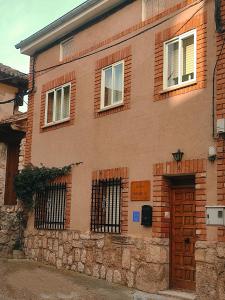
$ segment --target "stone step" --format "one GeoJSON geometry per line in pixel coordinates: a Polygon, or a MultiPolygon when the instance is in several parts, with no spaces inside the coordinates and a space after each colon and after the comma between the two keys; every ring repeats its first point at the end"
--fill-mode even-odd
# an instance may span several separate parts
{"type": "Polygon", "coordinates": [[[196,299],[196,295],[192,293],[182,292],[183,291],[166,290],[168,291],[164,291],[157,293],[159,294],[152,294],[141,292],[138,291],[134,293],[133,298],[133,300],[194,300],[196,299]]]}
{"type": "Polygon", "coordinates": [[[160,295],[170,297],[173,299],[186,300],[194,300],[196,299],[196,295],[195,294],[190,292],[186,292],[175,290],[164,290],[166,291],[162,291],[158,293],[160,295]]]}
{"type": "Polygon", "coordinates": [[[172,300],[173,298],[160,295],[156,294],[152,294],[141,292],[137,292],[133,294],[133,296],[132,300],[172,300]]]}

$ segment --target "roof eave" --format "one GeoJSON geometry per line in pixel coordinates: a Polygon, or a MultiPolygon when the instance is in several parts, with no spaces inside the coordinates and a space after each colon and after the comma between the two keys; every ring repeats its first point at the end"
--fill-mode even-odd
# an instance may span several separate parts
{"type": "Polygon", "coordinates": [[[24,40],[17,44],[15,47],[20,50],[21,53],[31,56],[47,46],[52,43],[67,35],[69,32],[73,31],[89,22],[95,18],[105,13],[121,4],[126,2],[128,0],[103,0],[99,1],[93,0],[88,0],[83,4],[79,6],[67,14],[63,16],[36,33],[24,40]]]}

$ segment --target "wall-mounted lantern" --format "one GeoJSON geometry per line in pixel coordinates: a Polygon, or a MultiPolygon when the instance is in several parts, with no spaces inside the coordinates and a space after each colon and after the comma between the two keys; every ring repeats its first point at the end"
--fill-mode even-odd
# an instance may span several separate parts
{"type": "Polygon", "coordinates": [[[178,149],[177,152],[172,153],[173,157],[176,162],[180,162],[182,159],[184,153],[180,151],[182,150],[178,149]]]}
{"type": "Polygon", "coordinates": [[[214,146],[210,146],[209,148],[208,155],[208,160],[212,162],[214,162],[215,161],[217,157],[216,152],[216,150],[214,146]]]}

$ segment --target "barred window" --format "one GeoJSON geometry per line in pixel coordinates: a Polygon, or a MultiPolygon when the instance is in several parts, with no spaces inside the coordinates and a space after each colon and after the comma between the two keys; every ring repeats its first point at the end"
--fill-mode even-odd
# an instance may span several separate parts
{"type": "Polygon", "coordinates": [[[40,229],[65,229],[65,215],[66,193],[66,183],[58,183],[56,184],[52,183],[47,186],[44,191],[40,192],[35,195],[35,228],[40,229]]]}
{"type": "Polygon", "coordinates": [[[91,218],[91,230],[97,232],[120,233],[121,229],[120,222],[121,200],[122,178],[111,178],[113,179],[97,180],[92,181],[92,195],[91,218]]]}

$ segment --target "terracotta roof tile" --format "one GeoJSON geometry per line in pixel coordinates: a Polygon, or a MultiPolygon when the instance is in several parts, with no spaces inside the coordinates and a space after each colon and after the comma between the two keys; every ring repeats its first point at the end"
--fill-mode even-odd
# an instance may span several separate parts
{"type": "Polygon", "coordinates": [[[0,64],[0,78],[10,77],[12,77],[10,76],[15,77],[21,81],[25,82],[24,83],[28,82],[28,75],[24,73],[12,68],[1,63],[0,64]]]}
{"type": "Polygon", "coordinates": [[[0,126],[2,124],[8,124],[24,120],[28,119],[27,118],[27,113],[19,113],[21,112],[17,113],[13,115],[11,115],[11,116],[1,120],[0,122],[0,126]]]}

